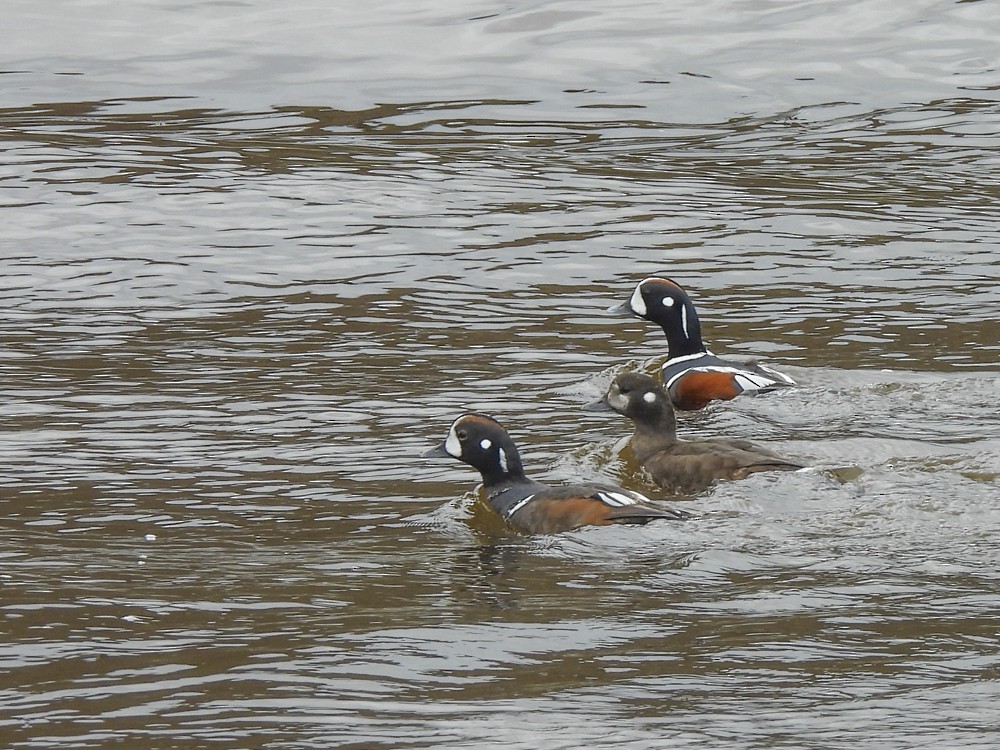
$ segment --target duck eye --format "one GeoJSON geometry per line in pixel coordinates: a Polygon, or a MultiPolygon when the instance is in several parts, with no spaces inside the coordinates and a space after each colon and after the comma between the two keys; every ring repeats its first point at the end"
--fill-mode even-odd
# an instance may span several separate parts
{"type": "Polygon", "coordinates": [[[459,440],[464,441],[468,438],[468,433],[464,430],[461,429],[456,431],[456,434],[459,439],[459,440]]]}

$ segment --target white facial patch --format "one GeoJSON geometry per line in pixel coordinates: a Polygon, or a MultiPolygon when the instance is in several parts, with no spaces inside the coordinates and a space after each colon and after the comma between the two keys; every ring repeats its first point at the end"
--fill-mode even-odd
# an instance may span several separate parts
{"type": "Polygon", "coordinates": [[[641,283],[635,289],[629,301],[629,304],[634,313],[639,316],[645,316],[647,312],[647,309],[641,293],[641,283]]]}
{"type": "Polygon", "coordinates": [[[488,439],[484,438],[480,443],[481,448],[485,450],[488,450],[491,446],[492,448],[492,442],[488,439]]]}
{"type": "Polygon", "coordinates": [[[455,429],[453,425],[445,442],[445,449],[448,454],[456,458],[461,458],[462,452],[461,444],[457,436],[455,429]]]}
{"type": "Polygon", "coordinates": [[[662,304],[666,307],[672,307],[675,303],[674,297],[667,296],[662,299],[662,304]]]}
{"type": "Polygon", "coordinates": [[[657,396],[654,392],[648,391],[643,396],[643,400],[648,403],[652,404],[657,400],[657,396]]]}
{"type": "Polygon", "coordinates": [[[621,411],[623,411],[627,408],[628,400],[621,392],[619,388],[615,385],[607,394],[606,398],[608,405],[621,411]]]}

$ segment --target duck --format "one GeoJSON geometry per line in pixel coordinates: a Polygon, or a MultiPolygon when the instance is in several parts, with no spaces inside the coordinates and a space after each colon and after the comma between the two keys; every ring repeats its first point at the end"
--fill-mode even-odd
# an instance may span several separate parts
{"type": "Polygon", "coordinates": [[[636,462],[648,472],[659,487],[678,494],[694,494],[705,490],[719,480],[739,480],[755,473],[769,471],[794,471],[806,468],[803,464],[747,440],[722,438],[695,440],[682,440],[677,437],[675,416],[667,390],[651,376],[638,372],[623,372],[614,378],[601,400],[584,408],[591,411],[610,410],[630,418],[635,426],[629,444],[636,462]]]}
{"type": "Polygon", "coordinates": [[[492,417],[477,413],[466,413],[454,420],[444,441],[422,455],[428,458],[455,458],[480,471],[486,502],[515,530],[529,534],[554,534],[591,525],[627,524],[640,525],[656,520],[685,520],[692,514],[679,509],[655,507],[649,498],[637,492],[609,484],[585,483],[551,486],[527,478],[518,449],[505,428],[492,417]]]}
{"type": "Polygon", "coordinates": [[[675,409],[686,411],[700,410],[715,400],[730,400],[742,394],[765,392],[796,385],[792,378],[763,364],[734,362],[717,356],[708,350],[702,339],[699,319],[694,305],[686,291],[676,281],[661,277],[650,277],[638,282],[628,302],[610,307],[607,311],[619,314],[630,314],[658,324],[664,331],[668,344],[668,357],[661,367],[662,379],[675,409]]]}

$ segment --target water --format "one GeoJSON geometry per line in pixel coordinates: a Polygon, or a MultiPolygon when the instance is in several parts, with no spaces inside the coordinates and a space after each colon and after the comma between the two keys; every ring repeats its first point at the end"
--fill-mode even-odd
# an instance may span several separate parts
{"type": "Polygon", "coordinates": [[[1000,423],[997,353],[1000,84],[995,38],[1000,12],[988,2],[557,3],[185,4],[152,1],[123,8],[98,0],[90,5],[10,3],[0,35],[0,215],[3,219],[0,288],[0,519],[0,737],[8,748],[159,747],[404,748],[893,747],[991,748],[997,746],[1000,423]],[[550,481],[605,478],[655,492],[613,449],[628,427],[616,416],[581,412],[621,366],[655,368],[665,344],[650,324],[603,314],[647,274],[667,273],[690,288],[716,352],[763,358],[793,375],[802,387],[682,417],[683,433],[755,438],[816,468],[721,485],[687,503],[694,521],[529,538],[512,534],[475,500],[475,475],[464,465],[419,458],[466,408],[492,413],[510,426],[531,476],[550,481]]]}

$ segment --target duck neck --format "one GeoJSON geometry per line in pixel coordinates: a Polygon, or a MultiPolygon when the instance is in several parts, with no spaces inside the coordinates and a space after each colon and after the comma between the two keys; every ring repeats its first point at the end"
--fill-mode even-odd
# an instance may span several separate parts
{"type": "Polygon", "coordinates": [[[641,463],[649,456],[669,448],[677,443],[675,418],[672,409],[664,409],[640,421],[635,421],[633,435],[630,442],[635,459],[641,463]]]}
{"type": "Polygon", "coordinates": [[[693,304],[688,300],[670,310],[670,320],[657,321],[661,326],[668,341],[668,358],[674,358],[704,352],[705,348],[701,335],[699,318],[693,304]]]}
{"type": "Polygon", "coordinates": [[[512,484],[527,481],[519,453],[513,444],[501,444],[495,457],[497,460],[478,467],[483,481],[484,488],[488,495],[495,489],[501,491],[512,484]]]}

